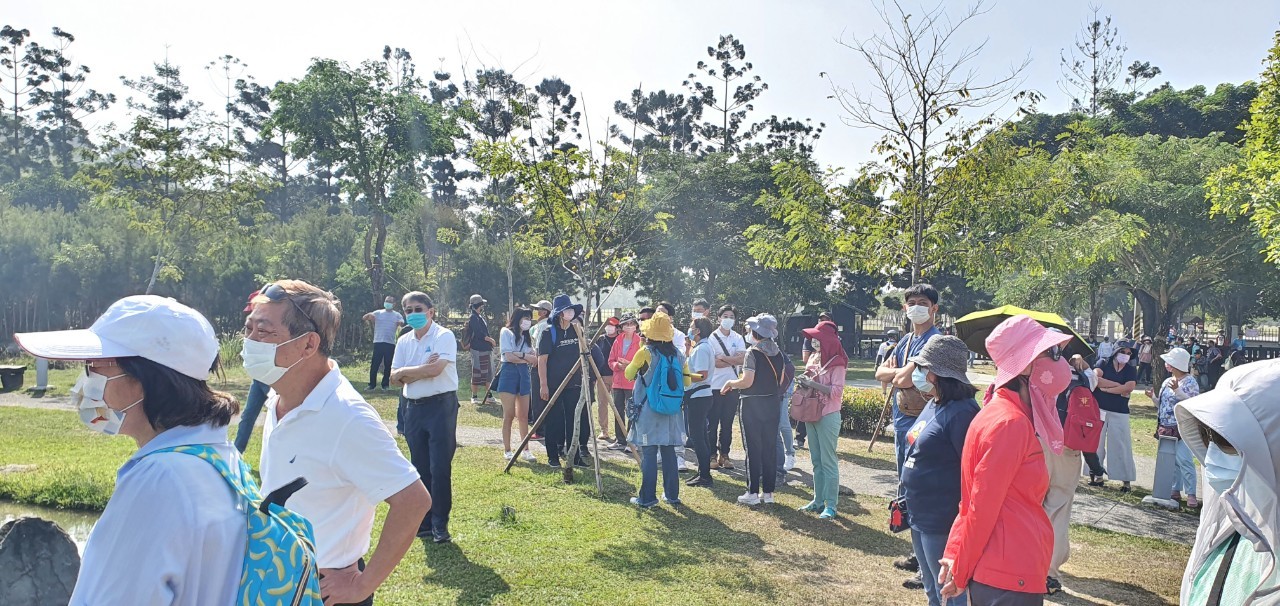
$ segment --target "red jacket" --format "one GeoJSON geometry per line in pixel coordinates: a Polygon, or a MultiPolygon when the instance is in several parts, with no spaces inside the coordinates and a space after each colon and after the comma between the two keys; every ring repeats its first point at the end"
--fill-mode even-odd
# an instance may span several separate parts
{"type": "Polygon", "coordinates": [[[608,363],[613,370],[612,389],[630,390],[634,389],[634,381],[628,381],[623,371],[635,356],[638,350],[644,346],[637,333],[631,333],[630,338],[630,345],[625,356],[622,352],[624,341],[628,340],[627,334],[623,331],[614,341],[609,357],[608,363]]]}
{"type": "Polygon", "coordinates": [[[1015,391],[1002,387],[974,418],[967,432],[961,460],[961,500],[959,514],[952,526],[944,556],[954,562],[952,572],[957,588],[965,589],[971,581],[1010,591],[1044,594],[1053,545],[1053,531],[1042,504],[1050,482],[1043,451],[1034,431],[1030,407],[1022,402],[1015,391]]]}

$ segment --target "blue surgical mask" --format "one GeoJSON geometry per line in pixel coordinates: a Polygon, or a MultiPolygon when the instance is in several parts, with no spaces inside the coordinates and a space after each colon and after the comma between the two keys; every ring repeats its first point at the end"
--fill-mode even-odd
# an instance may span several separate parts
{"type": "Polygon", "coordinates": [[[394,304],[389,302],[384,302],[384,309],[388,310],[392,310],[394,308],[394,304]]]}
{"type": "Polygon", "coordinates": [[[1240,473],[1242,466],[1242,459],[1240,455],[1229,454],[1221,449],[1216,443],[1210,442],[1203,463],[1204,472],[1206,481],[1218,494],[1222,494],[1234,484],[1240,473]]]}
{"type": "Polygon", "coordinates": [[[912,381],[914,386],[920,391],[924,393],[932,393],[934,389],[934,385],[927,380],[928,370],[918,367],[912,371],[912,381]]]}
{"type": "Polygon", "coordinates": [[[415,330],[419,330],[428,325],[428,319],[426,313],[422,312],[418,312],[414,313],[411,313],[406,316],[406,323],[415,330]]]}

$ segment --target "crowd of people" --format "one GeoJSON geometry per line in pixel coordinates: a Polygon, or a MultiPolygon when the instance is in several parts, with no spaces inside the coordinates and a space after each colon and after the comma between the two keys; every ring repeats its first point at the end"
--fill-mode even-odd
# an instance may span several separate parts
{"type": "MultiPolygon", "coordinates": [[[[250,295],[240,356],[253,383],[234,446],[225,430],[240,408],[235,399],[208,386],[219,366],[217,338],[200,313],[171,299],[142,295],[119,300],[88,329],[15,335],[22,348],[39,357],[86,362],[72,399],[90,430],[133,437],[139,448],[119,471],[116,491],[88,541],[72,604],[87,604],[104,595],[131,595],[136,603],[233,604],[247,581],[245,505],[284,506],[307,521],[319,584],[312,598],[328,604],[367,604],[416,539],[448,544],[459,402],[458,336],[436,321],[436,305],[426,293],[410,292],[363,317],[375,335],[367,389],[400,389],[397,426],[409,448],[407,459],[377,413],[343,375],[331,355],[343,309],[332,294],[300,280],[280,280],[250,295]],[[266,410],[257,486],[241,456],[259,410],[266,410]],[[389,504],[376,547],[372,543],[375,507],[389,504]]],[[[1186,492],[1188,505],[1198,505],[1195,460],[1200,461],[1210,487],[1182,589],[1184,604],[1252,603],[1280,592],[1275,570],[1277,441],[1266,438],[1280,423],[1271,393],[1280,383],[1280,361],[1236,366],[1206,389],[1194,375],[1195,352],[1177,346],[1156,358],[1143,340],[1100,343],[1095,364],[1063,352],[1074,337],[1020,315],[1007,318],[984,339],[996,376],[981,398],[968,370],[974,352],[961,339],[938,331],[939,293],[929,284],[916,284],[903,293],[910,330],[879,355],[875,377],[886,385],[899,488],[895,505],[911,535],[912,553],[894,565],[918,573],[905,584],[920,589],[929,604],[1037,604],[1060,587],[1060,567],[1068,560],[1072,497],[1083,472],[1092,484],[1118,480],[1125,492],[1135,480],[1128,402],[1146,366],[1162,360],[1168,379],[1145,393],[1157,403],[1159,452],[1151,503],[1168,506],[1186,492]],[[1104,416],[1096,450],[1065,434],[1078,392],[1090,393],[1104,416]]],[[[548,465],[585,465],[591,435],[639,457],[641,481],[631,503],[640,508],[681,505],[681,487],[710,487],[734,465],[735,420],[742,445],[746,490],[736,501],[747,507],[767,506],[795,463],[795,449],[807,441],[812,465],[812,499],[799,509],[826,520],[838,517],[840,415],[849,356],[829,316],[804,331],[800,368],[782,348],[777,318],[764,312],[739,321],[736,307],[693,300],[688,323],[677,323],[677,307],[666,302],[604,322],[592,336],[583,307],[564,294],[511,312],[495,341],[482,314],[486,301],[475,295],[460,346],[471,353],[471,399],[494,392],[502,406],[504,456],[537,462],[527,443],[540,438],[548,465]]],[[[304,570],[297,591],[310,586],[304,570]]]]}

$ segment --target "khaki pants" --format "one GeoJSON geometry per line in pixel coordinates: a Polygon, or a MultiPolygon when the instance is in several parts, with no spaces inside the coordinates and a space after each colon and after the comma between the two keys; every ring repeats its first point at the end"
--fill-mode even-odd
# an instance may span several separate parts
{"type": "Polygon", "coordinates": [[[1041,437],[1049,479],[1049,486],[1043,502],[1043,507],[1051,523],[1054,534],[1054,544],[1048,576],[1055,578],[1059,577],[1059,567],[1069,559],[1070,552],[1069,535],[1071,511],[1075,490],[1079,480],[1081,467],[1081,452],[1064,447],[1061,455],[1054,454],[1041,437]]]}

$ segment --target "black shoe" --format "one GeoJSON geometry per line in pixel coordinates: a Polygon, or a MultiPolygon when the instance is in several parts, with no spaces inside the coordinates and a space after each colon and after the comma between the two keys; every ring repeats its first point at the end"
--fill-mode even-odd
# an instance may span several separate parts
{"type": "Polygon", "coordinates": [[[548,460],[548,466],[553,468],[557,468],[561,467],[561,461],[557,458],[552,458],[548,460]]]}
{"type": "Polygon", "coordinates": [[[686,485],[692,487],[709,487],[713,485],[713,481],[710,477],[696,476],[691,478],[685,482],[686,485]]]}
{"type": "Polygon", "coordinates": [[[1062,591],[1062,586],[1058,579],[1051,577],[1047,577],[1046,586],[1046,595],[1054,595],[1062,591]]]}
{"type": "Polygon", "coordinates": [[[437,544],[451,543],[452,539],[450,533],[446,530],[433,530],[433,542],[437,544]]]}
{"type": "Polygon", "coordinates": [[[899,558],[892,563],[894,567],[905,571],[919,573],[919,564],[915,555],[911,555],[905,557],[899,558]]]}
{"type": "Polygon", "coordinates": [[[1120,489],[1119,490],[1120,493],[1127,493],[1131,492],[1131,486],[1127,485],[1122,485],[1120,489]]]}
{"type": "Polygon", "coordinates": [[[915,576],[903,581],[902,586],[907,589],[914,590],[922,590],[924,586],[922,579],[918,572],[915,576]]]}
{"type": "Polygon", "coordinates": [[[1101,476],[1096,476],[1090,475],[1087,485],[1097,487],[1101,487],[1105,486],[1105,482],[1103,481],[1101,476]]]}
{"type": "Polygon", "coordinates": [[[416,537],[420,539],[428,539],[434,537],[434,533],[433,529],[427,528],[429,529],[421,529],[416,533],[416,537]]]}
{"type": "Polygon", "coordinates": [[[587,464],[583,457],[579,456],[575,458],[573,464],[576,467],[587,467],[587,464]]]}

